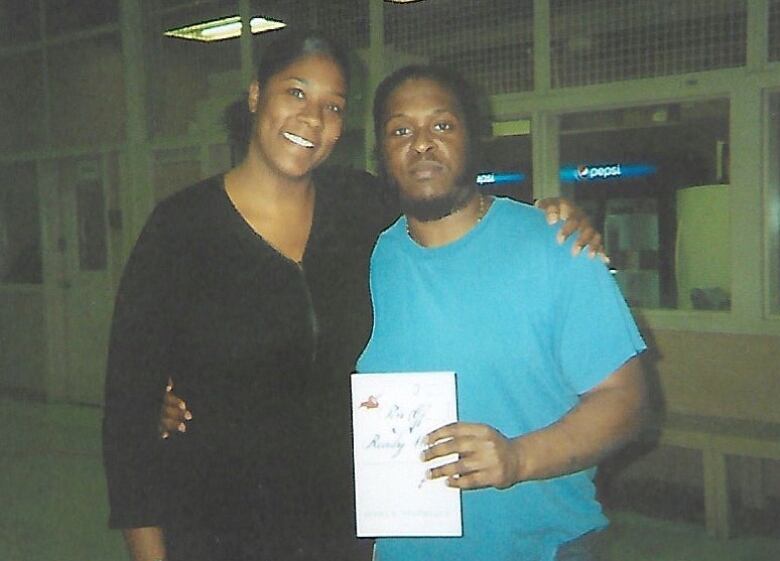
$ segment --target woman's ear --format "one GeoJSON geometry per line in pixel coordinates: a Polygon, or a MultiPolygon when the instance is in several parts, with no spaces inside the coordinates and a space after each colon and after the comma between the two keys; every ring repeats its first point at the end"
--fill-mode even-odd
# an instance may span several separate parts
{"type": "Polygon", "coordinates": [[[257,80],[253,80],[249,87],[247,100],[248,108],[250,113],[254,114],[257,110],[260,94],[260,88],[259,84],[257,80]]]}

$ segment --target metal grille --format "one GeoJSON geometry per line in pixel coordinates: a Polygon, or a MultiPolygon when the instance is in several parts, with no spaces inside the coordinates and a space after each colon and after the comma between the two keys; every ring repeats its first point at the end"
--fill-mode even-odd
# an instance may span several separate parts
{"type": "Polygon", "coordinates": [[[769,0],[768,12],[768,60],[773,61],[780,60],[780,0],[769,0]]]}
{"type": "Polygon", "coordinates": [[[36,2],[23,2],[11,0],[0,0],[0,36],[0,45],[14,45],[37,40],[41,37],[39,6],[36,2]]]}
{"type": "MultiPolygon", "coordinates": [[[[252,0],[253,15],[260,15],[283,21],[292,29],[316,29],[336,39],[346,48],[359,48],[368,46],[368,0],[330,0],[326,2],[321,0],[252,0]]],[[[261,42],[273,39],[278,36],[276,32],[257,35],[256,40],[261,42]]]]}
{"type": "Polygon", "coordinates": [[[577,86],[741,66],[746,62],[746,0],[551,0],[552,87],[577,86]]]}
{"type": "Polygon", "coordinates": [[[364,0],[331,0],[327,1],[311,0],[315,3],[314,14],[316,26],[327,34],[336,38],[347,48],[366,48],[369,43],[369,2],[364,0]]]}
{"type": "Polygon", "coordinates": [[[491,94],[531,90],[533,86],[533,0],[487,0],[476,2],[469,0],[450,0],[400,4],[385,3],[384,11],[385,25],[386,59],[397,66],[416,61],[427,61],[455,68],[486,93],[491,94]]]}

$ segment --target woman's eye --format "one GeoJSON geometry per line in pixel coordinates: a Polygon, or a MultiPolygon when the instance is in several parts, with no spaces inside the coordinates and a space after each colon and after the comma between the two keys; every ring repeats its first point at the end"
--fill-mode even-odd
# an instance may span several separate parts
{"type": "Polygon", "coordinates": [[[305,96],[303,91],[299,88],[290,88],[288,91],[289,94],[299,99],[303,99],[305,96]]]}
{"type": "Polygon", "coordinates": [[[327,107],[329,111],[339,114],[343,112],[343,107],[339,105],[335,104],[329,104],[327,107]]]}
{"type": "Polygon", "coordinates": [[[436,123],[434,126],[434,130],[439,131],[439,132],[452,130],[454,127],[451,123],[445,122],[439,122],[441,123],[436,123]]]}

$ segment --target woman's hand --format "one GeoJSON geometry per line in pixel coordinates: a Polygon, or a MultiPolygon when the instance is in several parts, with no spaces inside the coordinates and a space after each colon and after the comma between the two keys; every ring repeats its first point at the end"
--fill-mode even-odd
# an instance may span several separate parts
{"type": "Polygon", "coordinates": [[[573,255],[579,254],[583,248],[588,247],[588,254],[591,258],[598,255],[605,263],[609,263],[609,259],[606,255],[604,250],[602,236],[592,225],[589,217],[583,210],[568,199],[563,197],[539,199],[533,204],[544,211],[549,224],[554,224],[561,220],[565,222],[558,235],[558,240],[561,244],[574,232],[580,233],[572,248],[573,255]]]}
{"type": "Polygon", "coordinates": [[[173,381],[169,378],[162,404],[158,428],[162,439],[168,439],[171,433],[180,432],[186,432],[186,422],[192,419],[192,414],[187,408],[185,402],[173,393],[173,381]]]}

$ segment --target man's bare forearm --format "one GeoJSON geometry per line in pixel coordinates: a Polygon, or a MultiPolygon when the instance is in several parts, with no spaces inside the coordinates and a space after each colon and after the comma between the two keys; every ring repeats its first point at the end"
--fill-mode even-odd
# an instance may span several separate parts
{"type": "Polygon", "coordinates": [[[638,357],[633,357],[597,387],[582,396],[580,403],[559,421],[541,430],[513,439],[513,443],[518,459],[517,481],[545,479],[568,474],[594,466],[606,456],[632,439],[641,428],[646,402],[646,388],[643,371],[638,357]]]}

